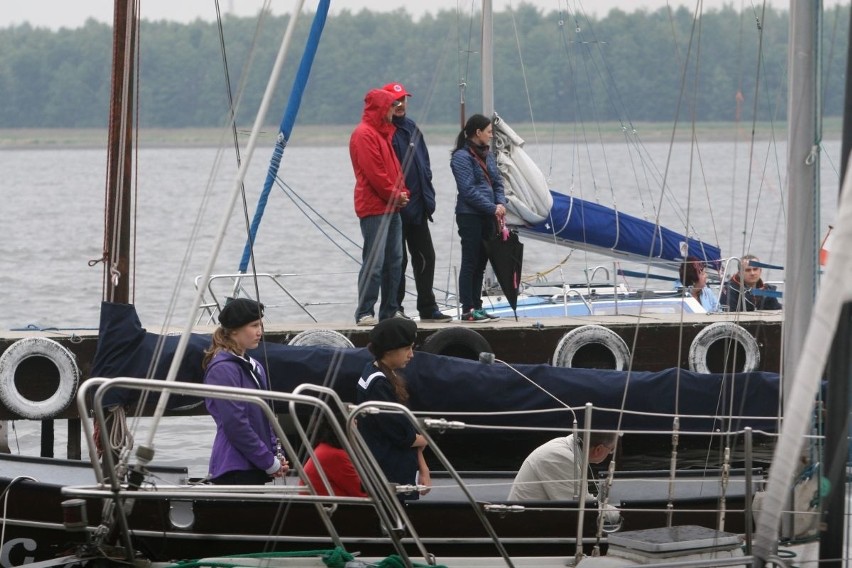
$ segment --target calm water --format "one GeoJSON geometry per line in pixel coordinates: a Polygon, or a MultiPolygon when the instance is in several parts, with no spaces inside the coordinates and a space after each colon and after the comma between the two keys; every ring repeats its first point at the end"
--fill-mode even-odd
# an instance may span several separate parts
{"type": "MultiPolygon", "coordinates": [[[[526,147],[554,187],[653,221],[653,207],[662,202],[662,223],[721,245],[725,257],[747,249],[767,261],[784,264],[785,219],[782,204],[784,146],[764,143],[751,152],[742,142],[735,153],[731,142],[702,143],[699,157],[688,144],[675,145],[667,170],[668,144],[658,143],[628,152],[624,144],[609,144],[582,151],[571,145],[526,147]],[[661,200],[658,188],[666,170],[668,191],[661,200]]],[[[88,266],[91,260],[99,258],[103,245],[105,152],[100,150],[0,150],[2,214],[0,238],[0,330],[25,327],[96,328],[102,291],[102,265],[88,266]]],[[[286,149],[280,176],[288,191],[276,186],[269,200],[255,250],[258,272],[293,274],[285,279],[297,299],[319,303],[311,308],[320,321],[349,321],[354,310],[360,236],[352,204],[353,180],[346,147],[293,147],[286,149]]],[[[135,302],[144,326],[155,330],[166,321],[174,297],[173,325],[184,325],[189,316],[195,276],[203,272],[236,173],[231,152],[218,161],[215,148],[140,149],[138,160],[138,192],[135,302]],[[196,240],[191,237],[197,217],[202,220],[196,240]],[[207,190],[212,207],[202,208],[207,190]]],[[[451,290],[459,253],[452,215],[455,191],[448,163],[448,144],[430,140],[438,206],[432,230],[438,258],[436,288],[451,290]]],[[[612,261],[544,243],[527,241],[525,252],[525,273],[547,272],[550,280],[581,281],[585,268],[612,261]],[[553,270],[568,256],[562,269],[553,270]]],[[[241,205],[231,220],[214,272],[231,273],[238,269],[244,243],[245,218],[241,205]]],[[[839,141],[826,142],[822,170],[824,193],[820,235],[833,220],[839,141]]],[[[167,437],[157,448],[170,447],[203,470],[212,434],[208,416],[190,419],[199,436],[192,445],[201,450],[186,449],[180,439],[167,437]]],[[[265,175],[271,144],[267,141],[254,158],[246,180],[250,218],[265,175]]],[[[305,317],[264,289],[261,294],[269,305],[273,322],[305,317]]],[[[10,438],[25,453],[37,453],[37,438],[32,426],[19,422],[10,438]]],[[[406,306],[414,312],[413,299],[406,306]]]]}

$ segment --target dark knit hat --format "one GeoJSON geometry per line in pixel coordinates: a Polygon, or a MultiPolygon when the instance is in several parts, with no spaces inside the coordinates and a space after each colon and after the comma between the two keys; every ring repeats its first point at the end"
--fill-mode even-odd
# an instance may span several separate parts
{"type": "Polygon", "coordinates": [[[369,334],[370,343],[378,350],[385,352],[395,349],[412,345],[416,338],[417,326],[415,322],[408,319],[395,317],[380,321],[376,326],[372,328],[369,334]]]}
{"type": "Polygon", "coordinates": [[[218,316],[219,323],[225,328],[234,329],[238,328],[262,318],[264,307],[262,303],[246,298],[238,298],[228,300],[218,316]]]}

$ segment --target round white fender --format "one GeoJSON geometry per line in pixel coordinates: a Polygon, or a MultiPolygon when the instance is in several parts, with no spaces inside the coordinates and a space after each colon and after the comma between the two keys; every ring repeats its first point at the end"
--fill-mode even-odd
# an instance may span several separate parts
{"type": "Polygon", "coordinates": [[[334,330],[322,329],[306,330],[295,335],[288,343],[288,345],[297,346],[326,346],[336,348],[354,348],[353,343],[344,335],[334,330]]]}
{"type": "Polygon", "coordinates": [[[716,322],[707,326],[698,333],[690,346],[689,355],[689,367],[691,371],[704,374],[712,373],[708,367],[707,355],[711,346],[718,341],[735,341],[741,345],[745,354],[742,372],[749,372],[754,371],[760,366],[760,357],[759,346],[756,340],[746,329],[732,322],[716,322]]]}
{"type": "Polygon", "coordinates": [[[13,343],[0,357],[0,402],[10,411],[26,419],[37,420],[51,418],[65,409],[75,397],[80,374],[73,354],[57,342],[46,338],[26,338],[13,343]],[[25,397],[18,389],[15,383],[15,374],[18,367],[23,361],[32,357],[43,357],[51,361],[59,371],[59,384],[54,393],[46,399],[37,401],[25,397]]]}
{"type": "Polygon", "coordinates": [[[612,330],[599,325],[586,325],[572,330],[565,334],[558,343],[552,359],[552,366],[573,368],[574,358],[579,350],[585,346],[595,344],[605,347],[613,355],[615,363],[615,370],[623,370],[628,366],[630,359],[630,351],[624,340],[612,330]]]}

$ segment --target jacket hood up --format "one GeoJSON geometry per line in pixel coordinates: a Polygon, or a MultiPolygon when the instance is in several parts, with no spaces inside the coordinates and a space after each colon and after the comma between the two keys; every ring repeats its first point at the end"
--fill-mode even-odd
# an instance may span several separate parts
{"type": "Polygon", "coordinates": [[[362,121],[371,125],[380,131],[386,134],[392,134],[395,129],[392,123],[385,121],[391,106],[396,99],[393,94],[382,89],[373,89],[366,94],[364,108],[362,116],[362,121]]]}

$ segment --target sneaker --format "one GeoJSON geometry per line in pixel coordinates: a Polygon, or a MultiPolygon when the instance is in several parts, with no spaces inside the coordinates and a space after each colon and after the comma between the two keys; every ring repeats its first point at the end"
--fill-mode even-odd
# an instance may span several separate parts
{"type": "Polygon", "coordinates": [[[481,310],[472,310],[467,312],[463,312],[461,317],[461,321],[470,322],[483,322],[489,319],[481,310]]]}
{"type": "Polygon", "coordinates": [[[398,310],[394,315],[393,317],[403,319],[410,320],[411,318],[405,314],[402,310],[398,310]]]}
{"type": "Polygon", "coordinates": [[[428,322],[448,322],[453,320],[452,316],[445,314],[440,311],[436,309],[430,316],[426,317],[421,316],[421,321],[428,322]]]}
{"type": "Polygon", "coordinates": [[[372,315],[367,314],[357,319],[356,324],[358,326],[373,326],[377,324],[376,318],[372,315]]]}
{"type": "Polygon", "coordinates": [[[498,316],[490,314],[480,307],[479,309],[473,310],[477,312],[482,316],[487,319],[500,319],[500,316],[498,316]]]}

